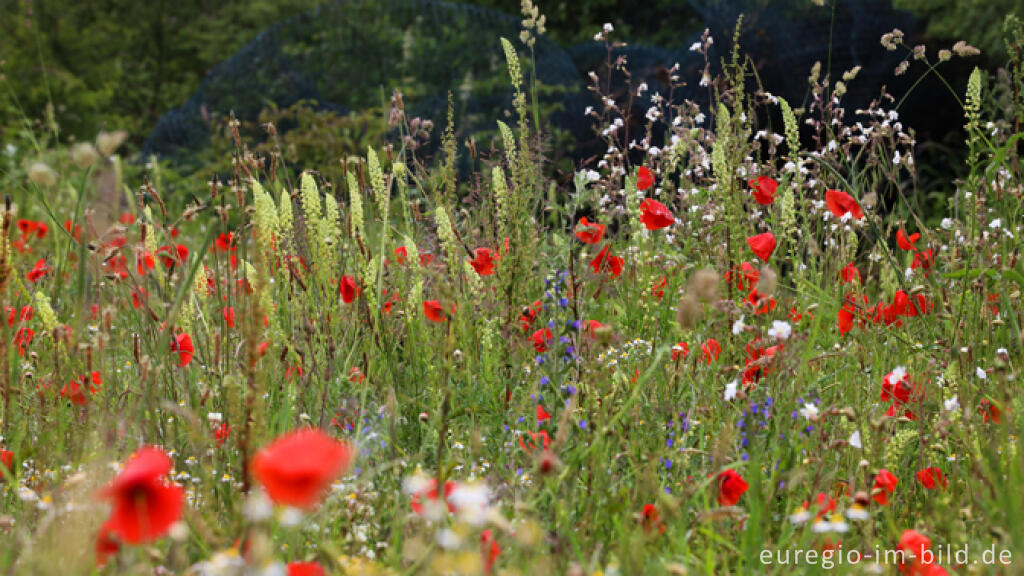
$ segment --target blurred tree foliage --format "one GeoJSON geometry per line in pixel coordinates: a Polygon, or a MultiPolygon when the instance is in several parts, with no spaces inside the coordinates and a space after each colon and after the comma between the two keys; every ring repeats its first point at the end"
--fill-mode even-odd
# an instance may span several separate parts
{"type": "MultiPolygon", "coordinates": [[[[0,91],[0,130],[9,130],[24,116],[30,118],[42,117],[50,101],[63,135],[90,138],[100,129],[127,129],[135,139],[142,139],[166,110],[182,103],[196,89],[210,68],[228,57],[266,27],[317,5],[319,0],[89,0],[0,0],[0,73],[4,78],[0,91]]],[[[1,134],[8,141],[13,135],[1,134]]]]}
{"type": "Polygon", "coordinates": [[[1015,13],[1019,16],[1024,16],[1024,0],[894,0],[894,6],[908,11],[920,18],[927,20],[927,35],[933,38],[951,43],[961,40],[979,48],[992,61],[1002,65],[1006,57],[1006,46],[1003,39],[1003,22],[1008,14],[1015,13]]]}
{"type": "MultiPolygon", "coordinates": [[[[323,0],[0,0],[0,140],[17,143],[20,120],[48,118],[48,103],[53,103],[50,126],[59,125],[62,139],[91,139],[99,129],[126,129],[138,145],[164,112],[184,102],[197,88],[212,67],[227,58],[269,26],[314,7],[323,0]]],[[[723,0],[705,0],[692,4],[683,0],[648,0],[640,5],[620,0],[541,0],[537,3],[547,18],[548,34],[563,46],[589,40],[605,21],[614,24],[620,36],[640,45],[677,46],[704,27],[694,4],[710,9],[723,0]]],[[[1023,0],[895,0],[896,5],[929,19],[929,33],[939,38],[964,39],[1002,60],[1006,50],[999,37],[1005,13],[1020,10],[1023,0]]],[[[512,14],[520,13],[520,0],[460,0],[512,14]]]]}

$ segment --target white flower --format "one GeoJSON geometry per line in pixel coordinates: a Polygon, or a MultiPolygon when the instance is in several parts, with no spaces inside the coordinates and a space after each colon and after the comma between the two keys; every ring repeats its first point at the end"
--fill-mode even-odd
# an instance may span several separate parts
{"type": "Polygon", "coordinates": [[[812,403],[805,403],[803,407],[799,411],[802,416],[806,419],[812,421],[816,420],[819,414],[817,406],[812,403]]]}
{"type": "Polygon", "coordinates": [[[860,434],[859,430],[855,430],[849,437],[848,442],[852,447],[860,449],[862,446],[861,434],[860,434]]]}
{"type": "Polygon", "coordinates": [[[977,367],[976,370],[976,377],[982,380],[987,380],[987,374],[984,369],[980,368],[982,367],[977,367]]]}
{"type": "Polygon", "coordinates": [[[733,323],[732,328],[732,332],[734,335],[738,335],[742,333],[746,327],[744,323],[744,317],[746,316],[741,315],[741,317],[733,323]]]}
{"type": "Polygon", "coordinates": [[[603,27],[603,30],[605,34],[611,33],[614,29],[612,24],[610,23],[605,23],[603,27]]]}
{"type": "Polygon", "coordinates": [[[702,47],[701,43],[699,42],[695,42],[689,47],[689,51],[694,51],[692,52],[700,51],[702,47]]]}
{"type": "Polygon", "coordinates": [[[994,220],[989,224],[989,228],[993,229],[997,229],[1001,227],[1001,219],[998,218],[994,220]]]}
{"type": "Polygon", "coordinates": [[[943,401],[943,406],[944,410],[948,412],[956,412],[960,410],[960,406],[957,395],[949,399],[943,401]]]}
{"type": "Polygon", "coordinates": [[[462,540],[453,530],[445,528],[437,533],[437,543],[441,548],[451,550],[457,549],[461,546],[462,540]]]}
{"type": "Polygon", "coordinates": [[[768,335],[778,340],[786,340],[792,335],[792,327],[788,322],[775,320],[772,324],[772,327],[767,332],[768,335]]]}
{"type": "Polygon", "coordinates": [[[212,423],[218,423],[222,422],[223,418],[222,413],[216,412],[209,412],[207,416],[208,421],[212,423]]]}
{"type": "Polygon", "coordinates": [[[588,170],[585,175],[586,180],[589,182],[594,182],[600,180],[600,173],[594,170],[588,170]]]}
{"type": "Polygon", "coordinates": [[[737,396],[738,380],[735,379],[726,385],[726,389],[724,393],[724,401],[730,401],[737,396]]]}
{"type": "Polygon", "coordinates": [[[464,484],[459,484],[452,491],[447,501],[455,508],[459,518],[475,526],[483,525],[489,517],[488,505],[490,498],[489,490],[484,482],[471,482],[464,484]]]}
{"type": "Polygon", "coordinates": [[[273,505],[269,498],[263,490],[261,489],[251,491],[245,502],[243,509],[243,514],[248,521],[252,522],[260,522],[269,519],[273,513],[273,505]]]}
{"type": "Polygon", "coordinates": [[[293,527],[299,525],[304,518],[304,514],[301,509],[289,506],[282,509],[279,514],[279,520],[281,525],[287,527],[293,527]]]}

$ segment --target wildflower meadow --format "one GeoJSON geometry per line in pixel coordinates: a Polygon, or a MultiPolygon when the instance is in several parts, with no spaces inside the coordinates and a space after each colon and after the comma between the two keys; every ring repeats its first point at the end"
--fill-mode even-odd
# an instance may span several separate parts
{"type": "Polygon", "coordinates": [[[593,102],[584,113],[601,145],[598,155],[568,165],[552,160],[553,139],[535,75],[534,39],[545,31],[541,8],[525,1],[521,37],[500,39],[509,113],[467,144],[458,137],[454,112],[428,121],[405,113],[414,96],[386,87],[381,142],[323,165],[292,159],[275,124],[263,123],[258,141],[234,118],[224,123],[216,167],[183,177],[171,161],[123,155],[127,133],[111,130],[77,142],[62,141],[57,121],[21,118],[21,148],[0,158],[0,572],[5,574],[390,575],[908,574],[1021,574],[1024,568],[1024,458],[1019,449],[1024,410],[1018,370],[1024,368],[1021,124],[1024,119],[1024,26],[1011,14],[1002,29],[1009,57],[998,75],[972,65],[980,50],[966,42],[940,47],[909,45],[898,28],[878,39],[877,51],[902,57],[894,77],[911,69],[938,79],[953,64],[973,69],[966,84],[942,81],[959,106],[944,111],[964,126],[952,177],[936,184],[916,161],[923,143],[899,114],[904,95],[881,90],[865,108],[849,107],[844,98],[860,69],[793,70],[792,82],[807,87],[804,102],[789,102],[760,84],[739,40],[706,33],[689,49],[707,62],[695,75],[669,68],[659,89],[629,75],[624,39],[611,24],[592,32],[608,53],[607,66],[588,75],[593,102]],[[664,98],[665,89],[700,86],[707,102],[664,98]],[[626,74],[628,90],[610,90],[611,74],[626,74]]]}

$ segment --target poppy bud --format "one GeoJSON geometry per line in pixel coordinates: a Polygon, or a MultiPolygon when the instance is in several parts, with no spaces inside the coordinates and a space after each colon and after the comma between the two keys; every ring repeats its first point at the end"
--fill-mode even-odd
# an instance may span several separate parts
{"type": "Polygon", "coordinates": [[[421,412],[419,415],[419,420],[422,422],[426,422],[429,420],[429,416],[427,412],[421,412]]]}
{"type": "Polygon", "coordinates": [[[545,475],[552,473],[559,466],[559,461],[556,455],[550,450],[545,449],[537,458],[537,467],[540,474],[545,475]]]}
{"type": "Polygon", "coordinates": [[[858,505],[862,507],[867,507],[870,503],[870,498],[868,494],[864,491],[859,491],[854,494],[854,502],[858,505]]]}

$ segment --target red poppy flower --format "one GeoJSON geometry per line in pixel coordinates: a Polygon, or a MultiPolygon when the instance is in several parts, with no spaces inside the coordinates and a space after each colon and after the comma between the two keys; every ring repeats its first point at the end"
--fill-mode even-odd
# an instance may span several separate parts
{"type": "Polygon", "coordinates": [[[184,490],[180,487],[165,481],[173,466],[170,457],[160,448],[148,446],[138,451],[126,464],[118,476],[100,492],[101,497],[113,501],[113,508],[110,517],[104,525],[110,535],[130,544],[137,544],[155,540],[165,534],[173,524],[181,518],[184,505],[184,490]]]}
{"type": "Polygon", "coordinates": [[[35,264],[32,270],[27,273],[27,279],[31,282],[35,283],[48,273],[51,269],[44,259],[39,259],[35,264]]]}
{"type": "Polygon", "coordinates": [[[71,401],[73,405],[86,405],[88,398],[86,391],[92,394],[98,392],[99,386],[102,384],[99,372],[94,371],[89,375],[84,375],[64,385],[60,393],[61,397],[71,401]]]}
{"type": "Polygon", "coordinates": [[[179,359],[179,367],[185,367],[192,361],[194,353],[194,347],[191,337],[186,333],[180,333],[173,336],[171,343],[171,350],[178,353],[179,359]]]}
{"type": "Polygon", "coordinates": [[[14,454],[12,451],[4,449],[0,449],[0,482],[5,478],[7,474],[10,474],[13,469],[14,458],[14,454]]]}
{"type": "Polygon", "coordinates": [[[536,407],[536,418],[539,425],[544,423],[550,420],[551,416],[543,407],[543,406],[538,404],[536,407]]]}
{"type": "Polygon", "coordinates": [[[486,529],[481,534],[481,552],[485,574],[489,575],[493,572],[493,567],[498,557],[502,552],[495,538],[491,529],[486,529]]]}
{"type": "MultiPolygon", "coordinates": [[[[423,303],[424,314],[431,322],[445,322],[446,314],[441,305],[439,300],[430,300],[423,303]]],[[[451,314],[456,313],[456,306],[453,302],[451,310],[451,314]]]]}
{"type": "MultiPolygon", "coordinates": [[[[436,502],[439,498],[436,479],[431,478],[422,488],[413,493],[410,500],[410,504],[413,512],[419,515],[424,515],[424,504],[427,502],[436,502]]],[[[456,512],[455,505],[448,501],[452,493],[459,485],[455,482],[449,481],[445,483],[443,494],[443,498],[449,512],[456,512]]]]}
{"type": "Polygon", "coordinates": [[[20,324],[26,323],[32,319],[35,310],[30,306],[23,306],[17,315],[15,308],[11,306],[7,306],[5,309],[7,313],[7,320],[8,326],[14,326],[16,321],[20,324]]]}
{"type": "Polygon", "coordinates": [[[911,266],[911,268],[915,270],[919,268],[925,271],[925,275],[927,276],[929,271],[934,263],[934,259],[932,250],[916,250],[914,256],[911,266]]]}
{"type": "Polygon", "coordinates": [[[580,220],[575,231],[576,237],[586,244],[595,244],[601,241],[606,230],[606,226],[595,222],[589,222],[585,215],[580,220]]]}
{"type": "Polygon", "coordinates": [[[933,490],[937,488],[944,488],[948,485],[948,481],[941,470],[936,467],[928,467],[917,472],[916,476],[920,484],[927,490],[933,490]]]}
{"type": "Polygon", "coordinates": [[[140,276],[145,276],[149,270],[153,270],[155,267],[155,261],[153,255],[147,251],[142,251],[137,253],[136,257],[137,263],[137,271],[140,276]]]}
{"type": "Polygon", "coordinates": [[[641,214],[641,220],[644,224],[647,230],[657,230],[671,226],[675,221],[674,216],[665,205],[653,199],[647,198],[640,204],[641,214]]]}
{"type": "Polygon", "coordinates": [[[934,563],[935,555],[930,552],[931,540],[915,530],[905,530],[902,534],[896,549],[902,552],[898,559],[897,566],[899,573],[916,576],[937,576],[941,574],[947,574],[943,569],[934,563]]]}
{"type": "Polygon", "coordinates": [[[667,285],[668,281],[666,276],[662,275],[659,279],[652,284],[652,294],[656,299],[661,300],[664,295],[664,289],[667,285]]]}
{"type": "Polygon", "coordinates": [[[358,296],[360,292],[360,288],[355,279],[352,276],[344,275],[339,283],[339,287],[338,292],[341,294],[343,302],[347,304],[352,303],[358,296]]]}
{"type": "Polygon", "coordinates": [[[717,500],[720,505],[725,506],[734,506],[739,500],[743,493],[745,493],[749,487],[748,483],[736,472],[731,469],[727,469],[718,474],[718,495],[717,500]]]}
{"type": "Polygon", "coordinates": [[[519,443],[524,452],[531,454],[538,450],[545,450],[549,447],[550,439],[547,431],[542,430],[538,432],[531,432],[527,431],[522,435],[519,436],[519,443]],[[529,436],[531,441],[527,444],[524,440],[524,436],[529,436]]]}
{"type": "Polygon", "coordinates": [[[489,248],[482,247],[474,250],[474,258],[468,261],[477,273],[478,275],[483,276],[491,275],[495,273],[495,269],[494,264],[495,262],[493,254],[489,248]]]}
{"type": "Polygon", "coordinates": [[[394,249],[394,253],[396,258],[396,262],[400,265],[404,266],[407,262],[407,256],[408,258],[407,249],[405,246],[400,246],[394,249]]]}
{"type": "Polygon", "coordinates": [[[286,571],[287,576],[327,576],[323,566],[316,562],[291,562],[286,565],[287,573],[286,571]]]}
{"type": "Polygon", "coordinates": [[[642,509],[641,516],[641,523],[644,531],[650,533],[656,529],[659,533],[664,533],[666,529],[665,525],[661,522],[659,513],[656,507],[652,504],[645,504],[642,509]]]}
{"type": "Polygon", "coordinates": [[[773,203],[779,182],[772,178],[765,176],[760,176],[749,181],[749,185],[752,190],[752,194],[756,202],[761,205],[769,205],[773,203]]]}
{"type": "Polygon", "coordinates": [[[638,169],[637,176],[637,189],[641,191],[649,189],[654,183],[653,173],[646,167],[642,166],[638,169]]]}
{"type": "Polygon", "coordinates": [[[759,315],[768,313],[774,310],[777,304],[776,299],[758,292],[757,292],[756,288],[749,293],[747,301],[754,309],[755,314],[759,315]]]}
{"type": "Polygon", "coordinates": [[[838,190],[827,190],[825,198],[827,206],[836,218],[843,219],[849,217],[858,220],[862,219],[864,215],[862,210],[858,203],[848,193],[838,190]]]}
{"type": "Polygon", "coordinates": [[[610,245],[605,246],[590,263],[590,267],[595,274],[605,271],[609,272],[614,277],[618,278],[622,271],[624,263],[624,259],[619,256],[608,256],[610,245]]]}
{"type": "Polygon", "coordinates": [[[584,328],[591,339],[595,339],[597,336],[597,331],[607,326],[596,320],[591,319],[589,320],[585,320],[583,323],[584,328]]]}
{"type": "Polygon", "coordinates": [[[689,347],[688,343],[684,342],[680,342],[672,347],[672,360],[676,361],[684,359],[688,356],[689,352],[689,347]]]}
{"type": "Polygon", "coordinates": [[[548,328],[544,328],[536,331],[532,334],[531,339],[535,350],[539,353],[544,353],[547,349],[547,342],[553,338],[552,331],[548,328]]]}
{"type": "Polygon", "coordinates": [[[235,309],[232,307],[225,307],[222,313],[228,328],[235,328],[235,309]]]}
{"type": "Polygon", "coordinates": [[[913,382],[904,370],[890,372],[883,379],[881,397],[882,402],[889,401],[893,402],[885,415],[896,418],[901,410],[903,416],[915,421],[916,416],[911,407],[921,403],[924,398],[924,389],[918,384],[913,382]]]}
{"type": "Polygon", "coordinates": [[[116,554],[120,549],[120,543],[112,532],[110,526],[110,519],[101,526],[98,531],[95,544],[96,566],[101,569],[110,557],[116,554]]]}
{"type": "Polygon", "coordinates": [[[538,300],[531,305],[524,307],[523,312],[520,318],[520,322],[523,332],[526,333],[539,313],[543,308],[542,302],[538,300]]]}
{"type": "Polygon", "coordinates": [[[120,223],[126,226],[130,226],[132,224],[136,221],[135,215],[129,212],[125,212],[120,215],[119,220],[120,223]]]}
{"type": "Polygon", "coordinates": [[[714,339],[709,339],[701,345],[702,357],[705,363],[709,365],[718,359],[722,352],[722,348],[718,341],[714,339]]]}
{"type": "Polygon", "coordinates": [[[1001,424],[1002,412],[1000,405],[984,397],[979,404],[979,412],[982,416],[984,422],[992,422],[996,424],[1001,424]]]}
{"type": "Polygon", "coordinates": [[[27,348],[34,338],[35,333],[34,329],[24,326],[15,333],[14,341],[18,349],[19,356],[24,356],[27,348]]]}
{"type": "Polygon", "coordinates": [[[79,242],[81,239],[81,235],[82,229],[81,225],[72,225],[72,221],[69,219],[65,221],[64,226],[65,230],[71,235],[74,241],[79,242]]]}
{"type": "Polygon", "coordinates": [[[840,278],[846,283],[860,282],[861,281],[859,270],[855,266],[853,262],[851,262],[840,271],[840,278]]]}
{"type": "Polygon", "coordinates": [[[872,497],[879,505],[887,505],[889,502],[889,495],[893,493],[898,482],[898,478],[885,469],[881,469],[875,477],[872,492],[872,497]]]}
{"type": "Polygon", "coordinates": [[[230,436],[231,426],[226,423],[222,423],[214,427],[212,431],[212,435],[215,442],[219,445],[224,445],[230,436]]]}
{"type": "Polygon", "coordinates": [[[739,291],[746,292],[752,290],[759,280],[759,271],[749,262],[743,262],[740,268],[727,271],[724,275],[726,282],[734,284],[739,291]]]}
{"type": "Polygon", "coordinates": [[[914,233],[910,235],[906,235],[903,229],[897,231],[897,244],[902,250],[909,251],[914,251],[918,249],[914,245],[916,241],[920,238],[920,233],[914,233]]]}
{"type": "Polygon", "coordinates": [[[761,340],[758,338],[748,344],[746,348],[747,356],[742,381],[745,387],[750,387],[757,384],[762,377],[766,376],[772,372],[774,368],[772,362],[777,352],[782,349],[782,344],[766,347],[760,344],[761,340]]]}
{"type": "Polygon", "coordinates": [[[354,455],[348,445],[338,441],[318,430],[305,429],[283,435],[257,453],[252,464],[252,473],[275,503],[308,509],[315,507],[324,493],[334,481],[343,475],[351,463],[354,455]]]}
{"type": "Polygon", "coordinates": [[[777,241],[772,233],[768,232],[747,238],[747,242],[754,254],[763,261],[769,260],[777,245],[777,241]]]}
{"type": "Polygon", "coordinates": [[[187,260],[189,252],[188,248],[182,244],[160,246],[156,253],[160,258],[162,265],[168,268],[177,265],[183,265],[187,260]]]}

